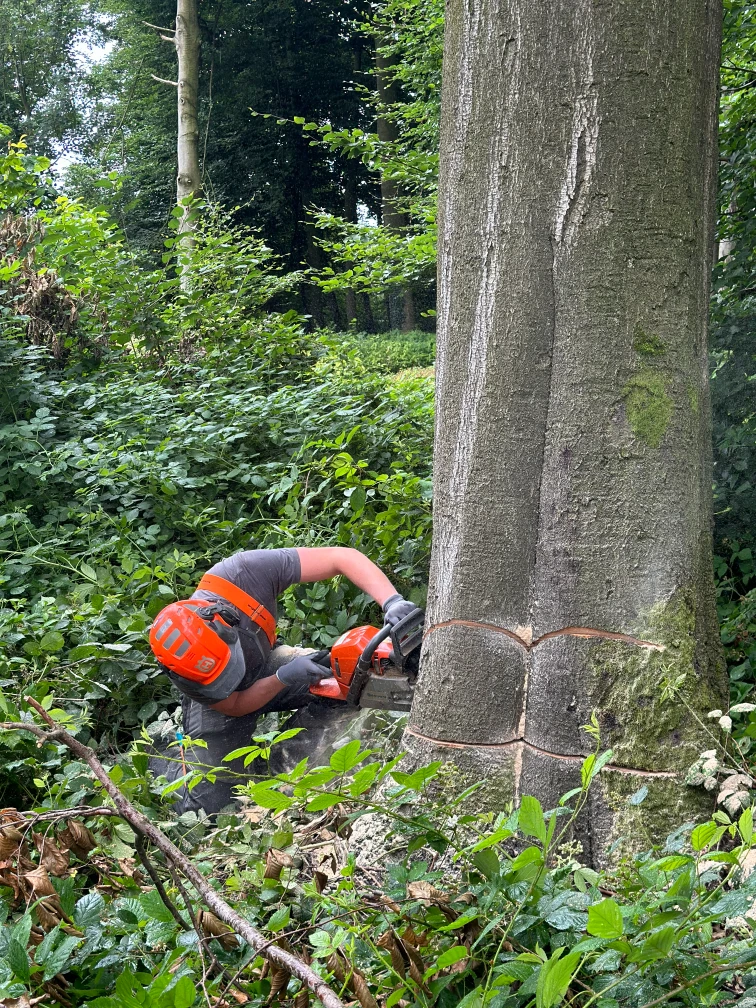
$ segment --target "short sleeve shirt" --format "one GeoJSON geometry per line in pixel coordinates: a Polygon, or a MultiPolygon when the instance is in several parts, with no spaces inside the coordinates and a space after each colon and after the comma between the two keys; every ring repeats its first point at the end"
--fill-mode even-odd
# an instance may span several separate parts
{"type": "MultiPolygon", "coordinates": [[[[299,556],[295,548],[261,549],[239,552],[211,567],[208,572],[234,584],[261,604],[276,618],[278,596],[292,585],[300,581],[301,573],[299,556]]],[[[240,613],[240,641],[245,660],[245,676],[237,689],[245,689],[263,675],[271,647],[266,635],[248,616],[240,613]]],[[[213,593],[199,588],[192,596],[212,600],[219,597],[213,593]]]]}

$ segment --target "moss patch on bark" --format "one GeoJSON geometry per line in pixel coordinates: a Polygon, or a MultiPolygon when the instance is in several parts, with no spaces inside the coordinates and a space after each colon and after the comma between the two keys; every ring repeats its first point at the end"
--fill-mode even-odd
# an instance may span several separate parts
{"type": "Polygon", "coordinates": [[[622,391],[627,419],[635,437],[653,448],[658,448],[668,427],[673,411],[673,403],[667,391],[667,381],[661,374],[649,368],[644,368],[626,382],[622,391]]]}
{"type": "Polygon", "coordinates": [[[646,770],[685,771],[706,746],[708,737],[690,709],[704,719],[707,712],[723,702],[716,678],[708,668],[699,668],[699,651],[696,638],[696,616],[691,598],[684,592],[665,602],[660,602],[649,612],[636,632],[640,638],[662,644],[665,651],[634,647],[617,641],[606,641],[597,646],[593,654],[590,672],[593,680],[591,692],[599,711],[604,745],[614,749],[613,763],[620,766],[646,770]]]}
{"type": "Polygon", "coordinates": [[[593,798],[594,814],[599,811],[594,806],[604,804],[611,814],[598,815],[601,823],[611,823],[609,831],[602,839],[604,851],[611,852],[596,859],[606,865],[615,864],[624,858],[659,844],[684,822],[694,822],[711,815],[713,808],[713,795],[702,789],[693,789],[684,785],[680,779],[664,778],[640,778],[606,770],[600,776],[595,786],[596,791],[593,798]],[[629,804],[628,799],[639,792],[643,788],[647,793],[639,803],[629,804]]]}
{"type": "Polygon", "coordinates": [[[633,335],[633,349],[640,355],[646,357],[653,357],[662,356],[666,353],[667,347],[664,341],[656,334],[647,332],[638,325],[635,329],[633,335]]]}

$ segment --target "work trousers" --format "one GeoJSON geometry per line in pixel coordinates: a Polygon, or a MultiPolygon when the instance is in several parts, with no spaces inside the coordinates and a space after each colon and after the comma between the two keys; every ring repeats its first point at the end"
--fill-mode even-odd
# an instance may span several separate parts
{"type": "MultiPolygon", "coordinates": [[[[174,807],[177,813],[203,810],[209,814],[215,814],[236,801],[235,787],[266,771],[258,762],[245,768],[243,756],[224,764],[224,757],[236,749],[254,744],[252,739],[258,720],[267,713],[282,711],[298,711],[306,707],[306,722],[327,721],[333,710],[333,702],[312,696],[307,685],[297,688],[287,687],[262,708],[248,715],[232,718],[186,697],[182,698],[183,731],[185,736],[205,741],[207,748],[189,745],[183,750],[187,770],[196,769],[204,773],[211,767],[223,767],[215,776],[215,781],[203,780],[190,790],[184,787],[177,792],[177,800],[174,807]]],[[[271,675],[284,664],[300,654],[309,653],[314,649],[297,648],[283,645],[272,650],[264,675],[271,675]]],[[[166,762],[159,770],[171,781],[183,775],[184,771],[181,762],[176,761],[177,751],[174,746],[170,751],[173,762],[166,762]]]]}

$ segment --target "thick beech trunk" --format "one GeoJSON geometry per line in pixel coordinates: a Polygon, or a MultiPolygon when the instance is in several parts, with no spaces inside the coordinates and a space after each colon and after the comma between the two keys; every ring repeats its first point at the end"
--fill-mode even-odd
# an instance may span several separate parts
{"type": "Polygon", "coordinates": [[[434,539],[426,637],[420,680],[406,741],[417,757],[446,758],[474,779],[487,778],[491,805],[533,792],[551,807],[579,776],[580,762],[593,743],[580,728],[597,709],[605,746],[615,750],[580,835],[589,856],[599,861],[607,843],[624,836],[642,846],[708,800],[682,783],[685,768],[711,743],[695,719],[726,702],[713,599],[710,533],[711,475],[706,333],[708,278],[713,252],[716,98],[721,9],[715,0],[544,0],[452,0],[448,7],[443,91],[434,539]],[[640,805],[625,800],[645,785],[650,793],[640,805]]]}
{"type": "MultiPolygon", "coordinates": [[[[200,42],[197,6],[197,0],[177,0],[175,43],[178,59],[178,131],[177,152],[178,160],[177,183],[177,198],[179,202],[187,197],[199,195],[201,188],[201,175],[199,161],[199,141],[198,108],[200,42]]],[[[180,224],[179,233],[184,236],[184,242],[191,241],[192,222],[189,213],[184,213],[180,224]]]]}

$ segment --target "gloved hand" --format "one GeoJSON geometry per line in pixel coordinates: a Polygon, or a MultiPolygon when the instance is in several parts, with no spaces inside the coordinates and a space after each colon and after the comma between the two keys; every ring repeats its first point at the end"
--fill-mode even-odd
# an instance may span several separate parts
{"type": "Polygon", "coordinates": [[[404,618],[418,608],[414,603],[404,599],[401,595],[397,593],[385,600],[382,607],[384,612],[384,625],[389,625],[394,626],[404,618]]]}
{"type": "Polygon", "coordinates": [[[275,674],[278,679],[288,687],[300,687],[313,685],[330,676],[331,670],[313,661],[311,655],[299,655],[278,669],[275,674]]]}

